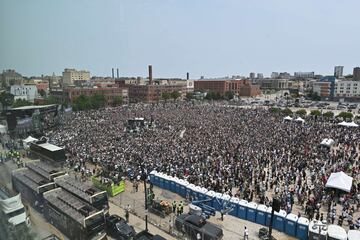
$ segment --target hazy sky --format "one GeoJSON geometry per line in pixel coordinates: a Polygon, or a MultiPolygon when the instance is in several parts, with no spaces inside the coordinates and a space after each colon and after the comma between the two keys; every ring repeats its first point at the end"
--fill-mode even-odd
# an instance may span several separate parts
{"type": "Polygon", "coordinates": [[[260,72],[267,76],[273,71],[314,71],[321,74],[332,74],[334,65],[345,65],[344,73],[351,73],[353,67],[360,65],[360,0],[355,0],[0,0],[0,70],[11,68],[27,76],[56,73],[60,74],[65,67],[90,70],[91,75],[111,76],[111,67],[119,68],[121,76],[147,76],[147,64],[153,64],[154,77],[185,77],[186,71],[190,72],[191,78],[233,75],[244,75],[248,76],[249,72],[260,72]]]}

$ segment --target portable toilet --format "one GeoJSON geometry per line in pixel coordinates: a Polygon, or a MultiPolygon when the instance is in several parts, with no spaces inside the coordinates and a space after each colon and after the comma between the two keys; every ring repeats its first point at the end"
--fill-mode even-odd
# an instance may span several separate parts
{"type": "Polygon", "coordinates": [[[228,213],[233,216],[238,217],[239,205],[239,203],[240,199],[236,197],[231,197],[230,202],[230,207],[232,210],[228,213]]]}
{"type": "Polygon", "coordinates": [[[193,184],[189,184],[186,188],[186,197],[187,199],[191,198],[193,200],[197,200],[196,197],[195,195],[194,197],[194,191],[195,185],[193,184]]]}
{"type": "Polygon", "coordinates": [[[214,200],[214,204],[213,208],[214,207],[216,211],[220,211],[222,208],[222,201],[221,196],[222,198],[222,193],[216,192],[215,191],[214,200]]]}
{"type": "Polygon", "coordinates": [[[155,172],[153,178],[154,180],[153,185],[158,186],[159,188],[160,185],[159,172],[155,172]]]}
{"type": "Polygon", "coordinates": [[[309,240],[326,240],[327,238],[327,226],[320,226],[320,227],[315,224],[322,224],[321,222],[316,220],[312,220],[309,224],[309,240]]]}
{"type": "Polygon", "coordinates": [[[158,172],[154,170],[152,171],[151,171],[149,175],[150,177],[150,181],[154,186],[155,184],[155,174],[158,172]]]}
{"type": "Polygon", "coordinates": [[[296,232],[298,217],[297,215],[291,213],[287,215],[285,221],[285,233],[291,236],[296,236],[296,232]]]}
{"type": "Polygon", "coordinates": [[[163,189],[165,188],[165,183],[163,182],[165,182],[164,178],[164,174],[162,173],[158,173],[159,181],[159,187],[163,189]]]}
{"type": "Polygon", "coordinates": [[[274,212],[274,223],[273,227],[279,231],[284,232],[285,228],[285,224],[286,214],[287,216],[286,211],[282,210],[278,211],[280,212],[274,212]]]}
{"type": "Polygon", "coordinates": [[[211,207],[214,207],[215,203],[215,198],[216,192],[215,192],[212,190],[208,191],[207,191],[205,195],[206,195],[206,199],[210,200],[205,202],[203,202],[207,205],[211,207]]]}
{"type": "Polygon", "coordinates": [[[176,177],[173,177],[172,180],[174,183],[174,193],[181,195],[180,194],[180,185],[179,183],[180,179],[176,177]]]}
{"type": "Polygon", "coordinates": [[[200,198],[201,192],[200,194],[201,188],[200,186],[195,186],[193,190],[194,190],[193,193],[194,199],[198,200],[202,200],[200,198]]]}
{"type": "Polygon", "coordinates": [[[349,230],[348,233],[348,240],[359,240],[360,238],[360,231],[356,230],[349,230]]]}
{"type": "Polygon", "coordinates": [[[329,225],[327,229],[328,238],[326,239],[331,240],[347,240],[347,234],[345,230],[345,229],[340,226],[336,225],[329,225]]]}
{"type": "Polygon", "coordinates": [[[267,206],[262,204],[261,204],[257,206],[256,221],[256,223],[263,225],[266,225],[267,211],[267,206]]]}
{"type": "MultiPolygon", "coordinates": [[[[264,225],[269,226],[270,226],[271,217],[272,207],[268,207],[267,209],[266,216],[266,224],[264,225]]],[[[274,213],[274,217],[275,219],[275,215],[274,213]]],[[[274,223],[274,218],[273,221],[274,223]]]]}
{"type": "Polygon", "coordinates": [[[181,179],[180,178],[178,182],[179,186],[179,190],[178,188],[179,194],[180,196],[185,197],[186,197],[187,193],[187,186],[190,184],[185,180],[181,179]]]}
{"type": "Polygon", "coordinates": [[[256,216],[257,208],[257,204],[253,202],[249,202],[251,203],[248,203],[247,213],[247,217],[246,219],[253,222],[256,222],[256,216]]]}
{"type": "Polygon", "coordinates": [[[296,229],[296,237],[301,240],[306,240],[308,239],[309,225],[309,220],[307,218],[301,217],[300,217],[297,222],[296,229]]]}
{"type": "Polygon", "coordinates": [[[239,201],[238,212],[238,217],[245,220],[247,219],[248,203],[249,202],[245,200],[241,200],[239,201]]]}
{"type": "Polygon", "coordinates": [[[170,190],[170,179],[168,175],[164,174],[163,176],[164,182],[164,189],[169,190],[170,190]]]}
{"type": "Polygon", "coordinates": [[[176,193],[176,184],[175,180],[172,176],[168,176],[169,181],[170,185],[169,190],[174,193],[176,193]]]}
{"type": "Polygon", "coordinates": [[[227,194],[223,194],[221,197],[219,203],[220,201],[221,206],[220,211],[222,210],[226,210],[226,209],[231,207],[231,203],[230,202],[231,196],[227,194]]]}
{"type": "Polygon", "coordinates": [[[198,195],[200,200],[204,200],[207,199],[207,195],[206,194],[208,190],[206,188],[202,187],[201,187],[199,188],[198,189],[198,195]]]}

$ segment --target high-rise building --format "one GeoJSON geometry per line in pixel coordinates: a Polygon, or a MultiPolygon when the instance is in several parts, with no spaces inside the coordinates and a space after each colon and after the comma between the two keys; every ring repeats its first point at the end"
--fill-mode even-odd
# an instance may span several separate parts
{"type": "Polygon", "coordinates": [[[259,79],[263,79],[264,77],[262,73],[257,73],[257,78],[259,79]]]}
{"type": "Polygon", "coordinates": [[[278,78],[279,77],[279,73],[277,72],[272,72],[271,77],[272,78],[278,78]]]}
{"type": "Polygon", "coordinates": [[[340,78],[343,77],[343,70],[344,66],[335,66],[334,69],[334,75],[336,78],[340,78]]]}
{"type": "Polygon", "coordinates": [[[356,81],[360,81],[360,67],[355,67],[353,70],[353,80],[356,81]]]}
{"type": "Polygon", "coordinates": [[[255,74],[256,73],[252,72],[250,74],[250,79],[254,79],[255,78],[255,74]]]}
{"type": "Polygon", "coordinates": [[[77,85],[77,83],[82,82],[89,81],[90,79],[90,72],[88,71],[82,70],[78,71],[74,69],[68,69],[66,68],[62,74],[63,77],[62,82],[63,86],[73,85],[73,84],[77,85]]]}

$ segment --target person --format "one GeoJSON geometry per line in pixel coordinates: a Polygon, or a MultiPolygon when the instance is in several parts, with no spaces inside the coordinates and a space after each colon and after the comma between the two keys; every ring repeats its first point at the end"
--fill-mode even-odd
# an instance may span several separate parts
{"type": "Polygon", "coordinates": [[[129,210],[130,206],[128,204],[127,207],[125,209],[125,218],[127,223],[129,223],[129,210]]]}
{"type": "Polygon", "coordinates": [[[224,210],[222,208],[220,212],[221,214],[221,221],[225,220],[224,219],[224,210]]]}
{"type": "Polygon", "coordinates": [[[171,217],[169,219],[169,232],[171,235],[172,231],[173,225],[171,217]]]}
{"type": "Polygon", "coordinates": [[[176,209],[177,205],[175,199],[172,204],[172,208],[174,215],[176,213],[176,209]]]}
{"type": "Polygon", "coordinates": [[[196,235],[196,239],[199,240],[203,239],[202,238],[200,233],[198,232],[196,235]]]}
{"type": "Polygon", "coordinates": [[[246,226],[244,228],[244,240],[248,240],[249,238],[249,232],[246,226]]]}
{"type": "Polygon", "coordinates": [[[183,207],[183,203],[181,200],[179,204],[180,210],[180,214],[184,213],[183,212],[184,206],[183,207]]]}

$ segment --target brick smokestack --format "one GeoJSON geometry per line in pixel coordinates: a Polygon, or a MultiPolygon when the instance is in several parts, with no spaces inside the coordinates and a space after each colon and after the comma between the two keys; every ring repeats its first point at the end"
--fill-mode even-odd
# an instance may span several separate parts
{"type": "Polygon", "coordinates": [[[117,67],[117,78],[119,78],[119,69],[117,67]]]}
{"type": "Polygon", "coordinates": [[[152,65],[150,65],[148,66],[149,76],[149,85],[152,85],[153,81],[152,70],[152,65]]]}
{"type": "Polygon", "coordinates": [[[189,80],[189,72],[187,72],[186,77],[187,80],[189,80]]]}
{"type": "Polygon", "coordinates": [[[114,78],[114,68],[112,68],[112,78],[114,78]]]}

